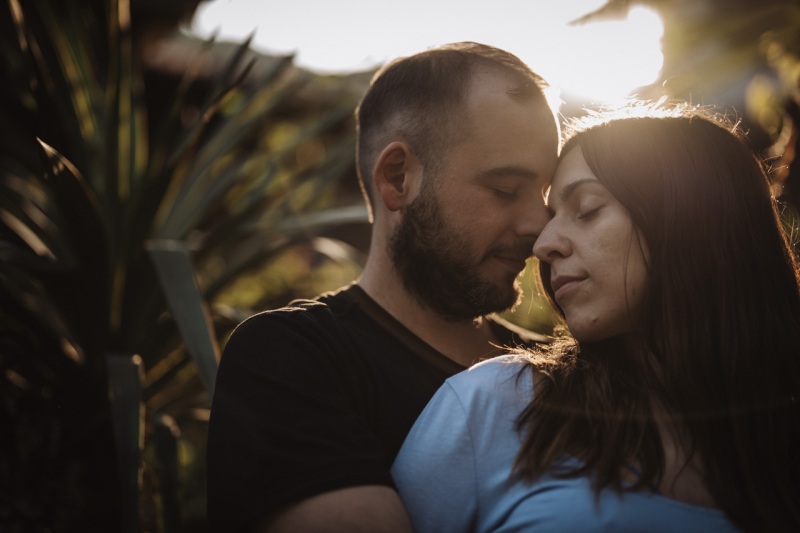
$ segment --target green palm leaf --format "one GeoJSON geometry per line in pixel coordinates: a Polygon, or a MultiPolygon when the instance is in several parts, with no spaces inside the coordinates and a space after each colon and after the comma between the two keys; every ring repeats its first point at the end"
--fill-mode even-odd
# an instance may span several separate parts
{"type": "MultiPolygon", "coordinates": [[[[150,114],[148,90],[126,0],[105,0],[76,4],[34,0],[11,0],[3,8],[11,17],[0,18],[0,56],[9,75],[0,92],[6,104],[0,112],[0,138],[0,316],[14,316],[5,323],[18,341],[3,343],[9,376],[41,377],[42,382],[57,382],[56,365],[80,375],[87,397],[85,419],[95,421],[94,431],[79,432],[76,424],[52,425],[69,428],[71,441],[88,447],[112,434],[110,410],[146,408],[146,421],[189,419],[180,413],[207,411],[220,348],[235,319],[248,315],[251,309],[224,309],[215,301],[245,275],[270,267],[277,256],[300,244],[322,251],[336,248],[316,239],[322,230],[364,218],[343,205],[331,210],[342,178],[354,179],[352,117],[358,91],[326,90],[327,100],[308,108],[308,96],[318,89],[318,77],[294,68],[291,56],[267,61],[250,51],[248,41],[232,48],[221,61],[215,40],[197,44],[198,53],[173,87],[163,114],[150,114]],[[138,354],[136,387],[130,379],[130,354],[138,354]],[[97,401],[97,390],[112,391],[112,401],[97,401]],[[128,382],[128,394],[117,387],[128,382]]],[[[131,424],[115,427],[120,458],[143,446],[131,424]]],[[[104,489],[107,512],[95,518],[96,530],[108,530],[108,520],[117,520],[118,495],[104,489]]],[[[139,465],[132,459],[122,472],[130,506],[131,474],[139,465]]],[[[135,475],[142,496],[154,491],[152,478],[135,475]]],[[[43,486],[65,486],[66,481],[41,478],[43,486]]],[[[95,462],[116,461],[118,456],[107,453],[95,462]]],[[[66,524],[55,521],[41,526],[58,529],[66,524]]],[[[139,454],[147,463],[153,455],[139,454]]]]}

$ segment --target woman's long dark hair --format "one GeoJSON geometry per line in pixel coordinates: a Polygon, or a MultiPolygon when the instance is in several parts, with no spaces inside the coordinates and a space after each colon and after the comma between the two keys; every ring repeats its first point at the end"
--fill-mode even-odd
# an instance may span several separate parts
{"type": "MultiPolygon", "coordinates": [[[[643,308],[636,316],[643,350],[634,352],[614,339],[594,344],[581,344],[567,336],[529,356],[535,371],[548,378],[539,380],[535,397],[519,421],[526,436],[517,460],[517,470],[530,479],[552,469],[565,453],[581,459],[584,466],[566,475],[592,475],[596,492],[608,486],[618,490],[636,490],[660,484],[666,462],[653,406],[661,405],[671,421],[683,430],[686,455],[700,460],[707,486],[717,503],[737,525],[748,531],[800,531],[800,272],[762,166],[732,127],[697,110],[686,107],[666,113],[607,119],[595,116],[593,125],[576,127],[562,149],[562,155],[579,147],[593,174],[627,210],[649,249],[648,280],[643,308]],[[623,467],[633,461],[643,471],[639,482],[627,487],[623,480],[623,467]]],[[[549,282],[549,265],[540,262],[541,285],[558,311],[549,282]]]]}

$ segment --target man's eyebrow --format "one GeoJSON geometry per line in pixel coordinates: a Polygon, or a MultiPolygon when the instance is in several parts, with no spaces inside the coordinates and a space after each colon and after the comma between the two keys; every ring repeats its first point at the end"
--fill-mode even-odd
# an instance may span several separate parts
{"type": "Polygon", "coordinates": [[[589,184],[597,185],[602,187],[602,184],[594,178],[584,178],[572,182],[565,186],[562,190],[558,196],[562,202],[566,202],[570,196],[574,194],[576,190],[582,186],[589,184]]]}
{"type": "Polygon", "coordinates": [[[528,179],[535,181],[538,177],[538,173],[526,168],[512,165],[512,166],[493,167],[482,171],[478,173],[477,177],[481,180],[503,177],[511,177],[528,179]]]}

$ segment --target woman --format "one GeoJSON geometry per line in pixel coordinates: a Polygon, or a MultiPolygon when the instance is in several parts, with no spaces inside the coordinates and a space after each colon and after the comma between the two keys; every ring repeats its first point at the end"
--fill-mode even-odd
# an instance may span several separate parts
{"type": "Polygon", "coordinates": [[[570,331],[538,350],[487,361],[448,380],[418,419],[392,468],[398,489],[418,531],[800,531],[800,269],[781,225],[765,174],[737,133],[717,119],[685,106],[666,109],[640,106],[629,109],[626,117],[599,115],[575,127],[567,139],[547,201],[553,216],[535,244],[543,288],[570,331]]]}

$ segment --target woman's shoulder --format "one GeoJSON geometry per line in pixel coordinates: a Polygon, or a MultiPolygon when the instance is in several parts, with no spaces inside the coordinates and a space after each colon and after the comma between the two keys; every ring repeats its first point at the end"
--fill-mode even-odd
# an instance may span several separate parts
{"type": "Polygon", "coordinates": [[[507,354],[487,359],[475,364],[463,371],[449,378],[447,382],[454,386],[463,387],[485,386],[489,382],[505,381],[509,379],[515,379],[524,368],[529,365],[522,357],[514,354],[507,354]]]}
{"type": "Polygon", "coordinates": [[[465,405],[477,403],[485,405],[492,404],[519,403],[522,398],[526,403],[530,401],[533,390],[533,372],[527,367],[531,365],[518,355],[508,354],[483,361],[449,378],[446,382],[446,386],[460,398],[461,402],[465,405]]]}

